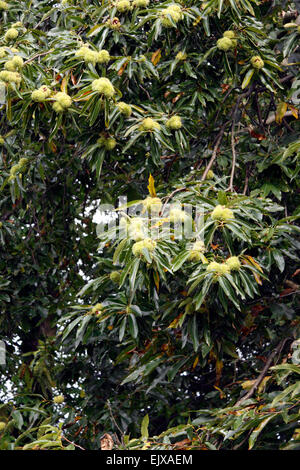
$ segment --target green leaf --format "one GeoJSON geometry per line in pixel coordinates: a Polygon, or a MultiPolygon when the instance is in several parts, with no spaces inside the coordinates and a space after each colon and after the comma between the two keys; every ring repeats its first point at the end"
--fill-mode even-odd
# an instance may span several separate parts
{"type": "Polygon", "coordinates": [[[119,340],[121,343],[124,337],[125,331],[125,330],[127,322],[127,316],[124,316],[123,320],[122,318],[121,324],[119,330],[119,340]]]}
{"type": "Polygon", "coordinates": [[[86,315],[83,319],[78,329],[76,334],[76,338],[74,348],[76,349],[80,343],[81,342],[82,342],[84,334],[88,325],[92,318],[92,315],[86,315]]]}
{"type": "Polygon", "coordinates": [[[224,0],[218,0],[218,9],[217,14],[218,18],[220,18],[223,6],[224,0]]]}
{"type": "Polygon", "coordinates": [[[173,261],[172,266],[172,271],[175,272],[179,270],[184,263],[188,258],[190,256],[190,252],[186,250],[177,255],[176,257],[173,261]]]}
{"type": "Polygon", "coordinates": [[[213,275],[207,275],[199,294],[196,295],[194,301],[195,299],[195,307],[197,311],[201,306],[205,299],[208,292],[213,281],[213,275]]]}
{"type": "Polygon", "coordinates": [[[218,202],[222,205],[227,205],[228,201],[228,199],[225,191],[219,191],[218,194],[218,202]]]}
{"type": "Polygon", "coordinates": [[[136,319],[134,314],[129,314],[128,318],[129,322],[129,328],[131,336],[135,339],[136,338],[137,338],[139,330],[138,327],[136,319]]]}
{"type": "Polygon", "coordinates": [[[195,352],[198,350],[199,346],[199,335],[197,322],[196,315],[195,313],[189,320],[188,323],[188,327],[189,335],[192,341],[194,350],[195,352]]]}

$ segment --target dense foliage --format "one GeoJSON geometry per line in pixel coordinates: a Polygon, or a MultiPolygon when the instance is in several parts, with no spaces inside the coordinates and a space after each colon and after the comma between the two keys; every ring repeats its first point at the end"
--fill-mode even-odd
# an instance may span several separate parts
{"type": "Polygon", "coordinates": [[[0,1],[0,280],[0,338],[6,346],[6,363],[0,366],[0,448],[5,449],[96,449],[105,448],[138,449],[300,449],[299,402],[300,398],[299,293],[299,184],[300,8],[300,1],[258,0],[190,0],[14,1],[0,1]]]}

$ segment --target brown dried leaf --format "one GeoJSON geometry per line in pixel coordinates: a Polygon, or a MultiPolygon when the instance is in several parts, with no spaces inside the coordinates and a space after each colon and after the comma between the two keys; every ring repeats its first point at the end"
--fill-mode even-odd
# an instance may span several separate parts
{"type": "Polygon", "coordinates": [[[77,84],[77,80],[72,71],[71,72],[71,80],[73,85],[76,85],[77,84]]]}
{"type": "Polygon", "coordinates": [[[118,73],[119,77],[120,75],[121,77],[124,72],[129,62],[130,61],[127,61],[124,63],[123,64],[118,71],[117,75],[118,73]]]}
{"type": "Polygon", "coordinates": [[[103,435],[103,436],[100,440],[100,444],[101,450],[112,450],[114,446],[114,442],[110,434],[107,433],[103,435]]]}
{"type": "Polygon", "coordinates": [[[294,277],[298,275],[299,273],[300,275],[300,269],[297,269],[292,275],[291,277],[294,277]]]}
{"type": "Polygon", "coordinates": [[[187,438],[175,443],[173,447],[175,449],[182,450],[186,448],[186,446],[190,446],[191,442],[191,440],[187,438]]]}
{"type": "Polygon", "coordinates": [[[252,130],[251,129],[250,134],[253,138],[255,138],[260,141],[263,140],[267,139],[265,138],[267,137],[263,134],[258,133],[252,130]]]}
{"type": "Polygon", "coordinates": [[[181,92],[177,94],[176,97],[175,96],[172,100],[173,105],[174,104],[179,100],[182,95],[184,95],[184,92],[181,92]]]}
{"type": "Polygon", "coordinates": [[[228,84],[221,84],[222,92],[222,94],[226,93],[227,91],[230,87],[230,85],[228,84]]]}
{"type": "Polygon", "coordinates": [[[67,89],[68,81],[68,77],[64,77],[61,84],[61,91],[65,93],[69,92],[68,91],[67,89]]]}

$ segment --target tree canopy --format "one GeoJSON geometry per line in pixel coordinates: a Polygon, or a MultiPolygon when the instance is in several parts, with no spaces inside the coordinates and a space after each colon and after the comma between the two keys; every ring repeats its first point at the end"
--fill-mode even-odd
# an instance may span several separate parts
{"type": "Polygon", "coordinates": [[[0,368],[0,449],[169,449],[300,449],[299,404],[300,397],[299,276],[299,191],[300,1],[274,0],[193,0],[11,1],[0,1],[0,346],[7,354],[0,368]]]}

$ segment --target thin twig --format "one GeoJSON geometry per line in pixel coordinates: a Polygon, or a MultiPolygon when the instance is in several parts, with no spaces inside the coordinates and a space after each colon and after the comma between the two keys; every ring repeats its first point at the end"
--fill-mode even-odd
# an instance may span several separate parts
{"type": "Polygon", "coordinates": [[[54,51],[54,49],[52,49],[43,53],[39,53],[30,58],[26,61],[25,60],[24,65],[28,64],[29,63],[35,59],[42,56],[46,55],[54,51]]]}
{"type": "Polygon", "coordinates": [[[110,402],[109,400],[106,401],[110,414],[112,420],[115,425],[120,433],[122,442],[122,446],[124,443],[124,438],[123,440],[124,433],[120,428],[113,414],[110,402]]]}
{"type": "Polygon", "coordinates": [[[255,97],[255,102],[257,113],[258,118],[260,127],[263,129],[264,129],[264,126],[263,125],[261,111],[258,100],[258,93],[256,90],[255,97]]]}
{"type": "Polygon", "coordinates": [[[180,188],[178,188],[171,193],[167,198],[164,204],[160,213],[160,215],[163,215],[165,208],[169,201],[176,193],[181,191],[185,191],[187,189],[184,187],[180,188]]]}
{"type": "Polygon", "coordinates": [[[246,164],[246,173],[244,186],[243,193],[241,194],[245,195],[247,194],[249,179],[249,175],[250,171],[248,166],[246,164]]]}
{"type": "MultiPolygon", "coordinates": [[[[210,170],[216,158],[217,153],[225,131],[226,126],[232,121],[232,130],[236,120],[236,116],[239,109],[239,106],[243,99],[248,98],[243,108],[245,108],[255,86],[255,84],[251,84],[248,90],[242,94],[238,97],[234,106],[231,111],[230,116],[231,119],[224,124],[221,128],[216,138],[212,156],[202,176],[202,182],[206,179],[208,171],[210,170]]],[[[235,150],[233,150],[234,154],[233,176],[234,174],[235,160],[236,156],[235,154],[235,150]]],[[[233,142],[233,149],[234,147],[234,140],[233,142]]]]}
{"type": "Polygon", "coordinates": [[[272,352],[268,358],[265,365],[263,369],[256,380],[251,388],[242,398],[238,400],[235,406],[237,406],[241,405],[241,404],[252,396],[261,383],[266,375],[274,359],[277,354],[280,354],[286,342],[290,338],[283,338],[277,346],[272,352]]]}
{"type": "Polygon", "coordinates": [[[69,443],[75,446],[76,447],[77,447],[82,450],[86,450],[84,448],[79,445],[76,444],[68,439],[64,436],[62,435],[61,437],[69,443]]]}
{"type": "Polygon", "coordinates": [[[202,176],[201,181],[203,181],[206,179],[208,171],[210,170],[216,158],[218,150],[224,134],[225,130],[226,127],[229,122],[228,120],[221,128],[217,137],[216,142],[214,146],[213,153],[211,158],[202,176]]]}
{"type": "MultiPolygon", "coordinates": [[[[229,88],[229,89],[226,93],[222,101],[222,104],[224,104],[224,103],[228,97],[231,93],[233,91],[237,89],[237,87],[231,87],[233,88],[229,88]]],[[[222,108],[220,105],[218,112],[217,110],[217,113],[214,120],[216,123],[218,120],[219,114],[222,108]]]]}
{"type": "Polygon", "coordinates": [[[292,79],[293,78],[295,78],[295,75],[291,74],[288,75],[279,79],[280,84],[281,83],[284,83],[292,79]]]}
{"type": "Polygon", "coordinates": [[[149,100],[153,100],[153,97],[152,99],[148,91],[140,84],[141,85],[139,85],[141,89],[145,92],[149,100]]]}
{"type": "Polygon", "coordinates": [[[233,191],[233,185],[235,170],[236,164],[236,160],[235,141],[234,130],[235,124],[235,120],[234,118],[232,122],[231,139],[232,158],[232,167],[231,171],[229,187],[228,189],[229,191],[233,191]]]}
{"type": "Polygon", "coordinates": [[[238,444],[233,447],[233,450],[236,450],[240,448],[247,440],[252,431],[252,429],[250,429],[250,430],[247,434],[245,438],[238,444]]]}

